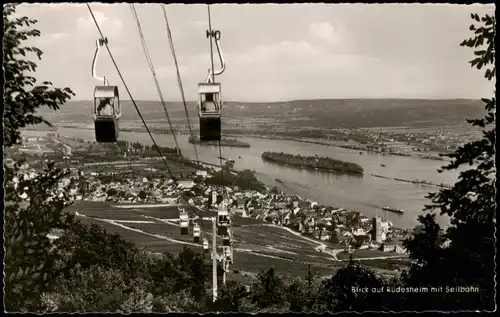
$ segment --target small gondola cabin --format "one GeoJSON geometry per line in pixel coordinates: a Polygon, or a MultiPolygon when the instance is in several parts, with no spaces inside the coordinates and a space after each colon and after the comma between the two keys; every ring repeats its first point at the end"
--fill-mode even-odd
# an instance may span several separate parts
{"type": "Polygon", "coordinates": [[[96,86],[94,93],[94,100],[93,113],[95,129],[96,142],[103,143],[113,143],[118,141],[119,133],[119,119],[121,115],[121,109],[119,95],[117,86],[96,86]]]}
{"type": "Polygon", "coordinates": [[[179,217],[180,221],[181,235],[188,235],[189,233],[189,216],[187,212],[183,211],[181,211],[179,217]]]}
{"type": "Polygon", "coordinates": [[[221,141],[221,111],[222,105],[221,96],[221,87],[220,83],[198,83],[198,101],[199,119],[200,141],[221,141]]]}
{"type": "Polygon", "coordinates": [[[203,247],[204,253],[208,253],[209,249],[209,246],[208,241],[205,237],[203,240],[203,247]]]}
{"type": "Polygon", "coordinates": [[[217,234],[222,236],[226,236],[228,235],[229,217],[227,209],[219,209],[217,215],[217,234]]]}
{"type": "Polygon", "coordinates": [[[193,230],[193,239],[195,243],[198,243],[200,241],[201,231],[200,226],[197,224],[195,224],[193,230]]]}

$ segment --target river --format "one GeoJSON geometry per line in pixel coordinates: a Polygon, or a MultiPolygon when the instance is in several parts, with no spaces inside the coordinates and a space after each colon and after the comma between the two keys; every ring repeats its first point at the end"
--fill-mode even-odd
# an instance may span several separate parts
{"type": "MultiPolygon", "coordinates": [[[[242,141],[250,143],[252,148],[232,148],[224,147],[222,157],[235,160],[235,168],[255,170],[257,178],[268,186],[276,186],[289,193],[296,194],[304,198],[308,198],[321,204],[343,207],[359,211],[369,218],[376,215],[385,216],[379,207],[386,206],[403,209],[407,211],[402,215],[388,213],[388,218],[397,228],[413,228],[417,223],[417,216],[423,213],[424,205],[431,202],[424,197],[431,191],[437,191],[437,188],[373,177],[369,173],[410,180],[417,179],[440,183],[452,184],[458,179],[458,171],[437,172],[438,168],[447,162],[410,157],[377,154],[364,152],[360,156],[360,151],[336,147],[293,141],[256,138],[238,138],[242,141]],[[308,155],[328,156],[333,158],[356,163],[362,166],[365,172],[364,176],[344,175],[292,168],[265,162],[260,157],[263,151],[272,151],[308,155]],[[276,183],[276,178],[282,180],[284,184],[276,183]]],[[[58,131],[59,135],[94,141],[94,131],[89,129],[76,129],[59,127],[58,131]]],[[[214,146],[196,146],[201,161],[218,164],[218,148],[214,146]]],[[[148,144],[152,143],[147,133],[133,132],[120,132],[120,139],[148,144]]],[[[185,156],[195,159],[193,145],[188,143],[188,135],[177,135],[178,141],[185,156]]],[[[153,134],[158,145],[173,147],[174,143],[172,136],[168,135],[153,134]]],[[[444,216],[437,216],[438,222],[443,226],[448,225],[448,218],[444,216]]]]}

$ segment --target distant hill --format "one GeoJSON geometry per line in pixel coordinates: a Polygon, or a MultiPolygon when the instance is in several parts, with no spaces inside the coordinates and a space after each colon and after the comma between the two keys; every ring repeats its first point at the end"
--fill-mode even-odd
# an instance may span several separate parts
{"type": "MultiPolygon", "coordinates": [[[[246,102],[226,102],[223,111],[224,123],[244,121],[281,123],[296,126],[342,128],[347,128],[404,126],[413,127],[441,126],[465,123],[466,118],[476,118],[484,115],[484,108],[481,100],[465,100],[461,99],[439,100],[397,99],[331,99],[327,100],[301,100],[281,102],[254,103],[246,102]]],[[[53,123],[64,122],[91,122],[91,113],[92,101],[71,101],[62,107],[60,111],[56,112],[44,110],[40,111],[53,123]]],[[[137,101],[138,106],[147,121],[153,123],[166,122],[165,114],[160,101],[137,101]]],[[[185,114],[182,102],[167,102],[167,108],[175,123],[185,123],[185,114]]],[[[138,121],[139,117],[130,101],[122,101],[123,115],[121,120],[130,121],[138,121]]],[[[188,102],[189,114],[192,122],[197,122],[197,110],[195,102],[188,102]]]]}

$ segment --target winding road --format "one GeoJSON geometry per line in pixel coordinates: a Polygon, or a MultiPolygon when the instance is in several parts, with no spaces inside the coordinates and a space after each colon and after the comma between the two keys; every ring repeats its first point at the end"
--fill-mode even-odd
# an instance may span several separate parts
{"type": "Polygon", "coordinates": [[[66,155],[71,156],[72,154],[72,148],[64,143],[57,139],[54,139],[54,142],[60,144],[64,146],[66,151],[65,153],[66,155]]]}

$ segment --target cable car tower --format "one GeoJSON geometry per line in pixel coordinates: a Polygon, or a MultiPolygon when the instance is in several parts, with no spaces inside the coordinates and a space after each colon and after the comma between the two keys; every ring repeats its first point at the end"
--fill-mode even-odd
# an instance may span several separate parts
{"type": "MultiPolygon", "coordinates": [[[[221,262],[223,270],[223,285],[226,281],[226,275],[229,271],[229,267],[233,262],[234,258],[233,253],[233,237],[231,225],[231,220],[229,210],[227,207],[227,203],[224,198],[221,203],[217,207],[217,216],[214,220],[214,227],[213,225],[214,236],[219,235],[222,239],[222,243],[221,254],[216,254],[217,261],[221,262]]],[[[212,193],[213,197],[212,201],[215,203],[217,194],[214,190],[212,193]]],[[[216,277],[214,272],[214,281],[216,277]]]]}
{"type": "Polygon", "coordinates": [[[122,113],[120,103],[118,87],[116,86],[110,86],[107,77],[99,77],[96,72],[97,57],[98,57],[100,49],[103,45],[107,45],[108,41],[107,38],[101,38],[96,41],[96,49],[92,64],[92,76],[97,80],[103,83],[103,85],[96,85],[94,92],[93,118],[94,120],[96,142],[103,143],[113,143],[117,142],[119,135],[119,119],[122,113]]]}

